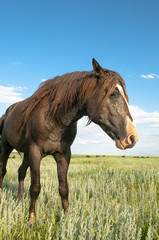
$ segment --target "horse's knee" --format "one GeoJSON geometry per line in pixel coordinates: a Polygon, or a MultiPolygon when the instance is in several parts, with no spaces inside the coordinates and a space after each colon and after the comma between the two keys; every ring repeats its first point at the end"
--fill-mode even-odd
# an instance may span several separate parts
{"type": "Polygon", "coordinates": [[[41,184],[32,184],[30,188],[30,192],[31,198],[35,198],[35,200],[38,196],[40,192],[41,188],[41,184]]]}
{"type": "Polygon", "coordinates": [[[68,196],[68,186],[67,185],[63,186],[59,185],[59,193],[62,198],[67,198],[68,196]]]}

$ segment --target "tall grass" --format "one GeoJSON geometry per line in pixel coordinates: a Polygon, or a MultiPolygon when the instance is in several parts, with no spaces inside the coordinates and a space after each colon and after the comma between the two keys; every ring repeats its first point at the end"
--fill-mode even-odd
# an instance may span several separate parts
{"type": "Polygon", "coordinates": [[[10,159],[8,165],[8,172],[6,175],[3,186],[2,202],[0,208],[0,239],[76,239],[111,239],[136,240],[144,239],[148,240],[153,239],[159,239],[159,158],[143,158],[135,159],[131,157],[122,158],[113,156],[109,157],[94,157],[87,158],[84,156],[74,156],[71,161],[68,176],[70,195],[69,194],[70,206],[69,213],[64,216],[61,206],[61,201],[58,192],[58,185],[56,167],[54,160],[50,157],[43,159],[41,166],[41,180],[42,188],[36,206],[36,222],[32,228],[28,228],[28,212],[30,199],[29,194],[30,177],[28,172],[25,182],[25,187],[24,198],[21,202],[16,200],[17,188],[17,170],[21,161],[17,154],[15,159],[10,159]]]}

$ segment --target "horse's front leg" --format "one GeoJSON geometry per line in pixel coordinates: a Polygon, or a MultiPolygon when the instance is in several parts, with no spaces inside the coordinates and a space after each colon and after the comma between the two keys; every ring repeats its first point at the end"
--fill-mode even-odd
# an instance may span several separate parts
{"type": "Polygon", "coordinates": [[[63,208],[65,213],[69,212],[68,211],[69,206],[68,197],[69,192],[67,180],[67,175],[70,159],[70,149],[69,149],[63,153],[64,154],[58,153],[54,154],[54,157],[57,163],[57,168],[59,184],[59,193],[61,197],[62,205],[63,208]]]}

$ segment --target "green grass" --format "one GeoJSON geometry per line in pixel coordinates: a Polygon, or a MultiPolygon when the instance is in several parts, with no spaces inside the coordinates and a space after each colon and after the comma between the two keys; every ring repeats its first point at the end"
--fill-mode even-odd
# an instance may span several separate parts
{"type": "Polygon", "coordinates": [[[68,239],[66,240],[79,239],[105,239],[142,240],[159,239],[159,157],[139,158],[135,158],[132,156],[123,157],[119,156],[93,156],[87,157],[84,155],[73,155],[69,169],[68,177],[70,193],[69,197],[70,203],[69,213],[65,216],[62,211],[61,202],[58,192],[58,182],[57,178],[56,163],[50,155],[44,158],[41,164],[41,180],[42,188],[36,206],[36,222],[32,228],[28,228],[28,212],[30,199],[29,195],[30,175],[29,170],[25,180],[24,200],[17,202],[16,197],[18,184],[17,179],[17,171],[21,161],[20,156],[16,153],[11,153],[17,157],[8,161],[7,172],[3,185],[2,202],[0,208],[0,239],[68,239]]]}

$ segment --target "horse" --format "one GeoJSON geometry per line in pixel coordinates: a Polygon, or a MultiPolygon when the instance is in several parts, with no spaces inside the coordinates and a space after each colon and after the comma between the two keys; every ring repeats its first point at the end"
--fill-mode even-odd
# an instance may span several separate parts
{"type": "Polygon", "coordinates": [[[131,115],[129,109],[125,83],[121,76],[116,72],[101,67],[97,61],[93,58],[92,60],[93,70],[89,71],[68,73],[46,81],[40,85],[36,92],[30,97],[20,102],[13,107],[11,111],[6,111],[1,138],[0,169],[0,192],[1,194],[2,184],[6,171],[7,160],[12,150],[15,149],[19,152],[23,152],[24,156],[25,170],[30,166],[31,177],[30,192],[29,225],[31,226],[35,220],[35,209],[36,201],[41,189],[40,178],[40,163],[42,158],[47,155],[52,155],[57,163],[57,168],[59,187],[59,192],[61,199],[64,213],[68,213],[69,203],[68,197],[69,193],[67,178],[67,174],[71,156],[71,146],[75,138],[77,130],[77,121],[84,116],[88,116],[88,123],[93,122],[101,127],[105,133],[109,135],[111,139],[115,141],[116,145],[119,149],[123,149],[132,148],[136,143],[138,139],[138,134],[131,115]]]}

